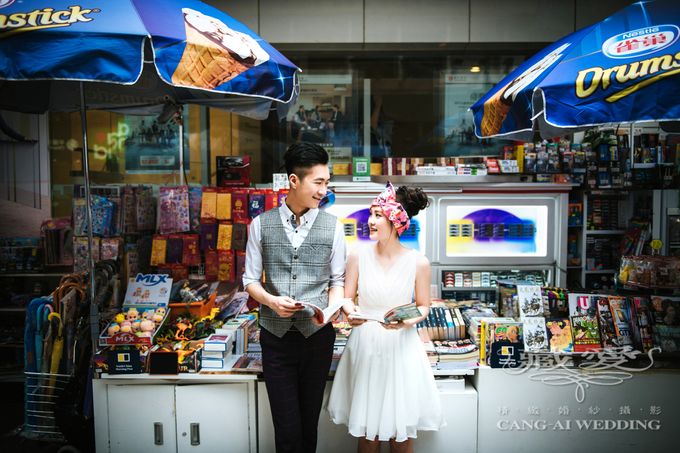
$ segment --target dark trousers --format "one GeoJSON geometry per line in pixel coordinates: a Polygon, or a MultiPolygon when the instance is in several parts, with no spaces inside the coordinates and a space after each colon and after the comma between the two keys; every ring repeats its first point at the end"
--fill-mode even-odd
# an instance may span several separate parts
{"type": "Polygon", "coordinates": [[[331,324],[327,325],[306,339],[299,331],[289,331],[281,339],[262,328],[260,335],[263,361],[263,374],[267,389],[275,432],[276,453],[316,453],[318,419],[322,404],[324,390],[332,358],[335,332],[331,324]]]}

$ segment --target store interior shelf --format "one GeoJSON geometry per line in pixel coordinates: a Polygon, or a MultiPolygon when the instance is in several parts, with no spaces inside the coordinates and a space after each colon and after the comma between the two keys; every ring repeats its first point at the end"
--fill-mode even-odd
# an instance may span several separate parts
{"type": "Polygon", "coordinates": [[[613,269],[607,269],[603,270],[586,270],[585,273],[588,274],[609,274],[616,273],[617,271],[613,269]]]}
{"type": "Polygon", "coordinates": [[[24,273],[0,273],[0,277],[61,277],[65,275],[65,273],[34,273],[26,272],[24,273]]]}
{"type": "Polygon", "coordinates": [[[473,292],[478,291],[496,291],[497,287],[450,287],[443,286],[441,290],[448,291],[473,292]]]}
{"type": "Polygon", "coordinates": [[[19,342],[8,342],[4,343],[0,342],[0,349],[3,348],[23,348],[24,346],[24,344],[19,342]]]}
{"type": "Polygon", "coordinates": [[[21,313],[25,312],[25,308],[23,307],[12,307],[8,308],[2,307],[4,308],[0,308],[0,313],[4,312],[5,313],[21,313]]]}
{"type": "Polygon", "coordinates": [[[459,376],[474,375],[476,370],[474,369],[434,369],[433,367],[433,372],[434,376],[459,376]]]}
{"type": "Polygon", "coordinates": [[[626,230],[586,230],[586,234],[589,235],[611,235],[624,234],[626,230]]]}

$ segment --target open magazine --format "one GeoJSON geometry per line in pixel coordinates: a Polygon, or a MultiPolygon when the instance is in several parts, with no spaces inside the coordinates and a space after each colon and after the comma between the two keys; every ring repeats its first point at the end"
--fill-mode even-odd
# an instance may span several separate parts
{"type": "Polygon", "coordinates": [[[329,300],[329,305],[325,309],[321,309],[321,308],[313,304],[307,302],[297,301],[297,304],[302,306],[306,308],[310,308],[314,313],[314,317],[319,323],[324,324],[330,322],[333,317],[342,306],[351,300],[346,298],[341,298],[332,303],[329,300]]]}
{"type": "Polygon", "coordinates": [[[387,324],[394,322],[400,322],[409,319],[420,317],[422,314],[415,303],[410,303],[395,307],[383,313],[379,313],[367,311],[354,313],[350,314],[350,318],[359,319],[370,321],[375,321],[387,324]]]}

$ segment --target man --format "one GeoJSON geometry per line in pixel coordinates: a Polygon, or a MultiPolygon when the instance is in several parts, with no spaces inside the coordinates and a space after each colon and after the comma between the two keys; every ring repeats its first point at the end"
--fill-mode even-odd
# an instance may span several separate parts
{"type": "Polygon", "coordinates": [[[290,192],[282,205],[255,218],[251,224],[246,255],[246,267],[243,282],[247,292],[261,304],[259,321],[261,329],[260,341],[263,359],[263,372],[271,407],[277,453],[292,452],[316,452],[317,428],[325,384],[331,363],[335,333],[331,324],[320,326],[313,320],[311,308],[302,308],[297,302],[306,302],[325,308],[331,302],[344,297],[345,247],[343,230],[336,217],[319,210],[319,203],[326,194],[330,178],[327,153],[321,146],[309,143],[298,143],[290,146],[283,156],[290,185],[290,192]],[[260,281],[264,270],[266,283],[260,281]]]}
{"type": "Polygon", "coordinates": [[[329,137],[331,140],[340,135],[342,131],[342,125],[344,116],[340,110],[340,106],[334,103],[332,107],[333,111],[330,118],[328,123],[329,131],[329,137]]]}

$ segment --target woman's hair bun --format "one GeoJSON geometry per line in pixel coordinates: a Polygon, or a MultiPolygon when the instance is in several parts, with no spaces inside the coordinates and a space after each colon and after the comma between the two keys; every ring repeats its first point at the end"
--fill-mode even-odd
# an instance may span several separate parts
{"type": "Polygon", "coordinates": [[[400,186],[396,191],[396,198],[399,203],[401,203],[410,218],[418,214],[418,213],[429,205],[429,201],[426,193],[422,189],[418,187],[400,186]]]}

